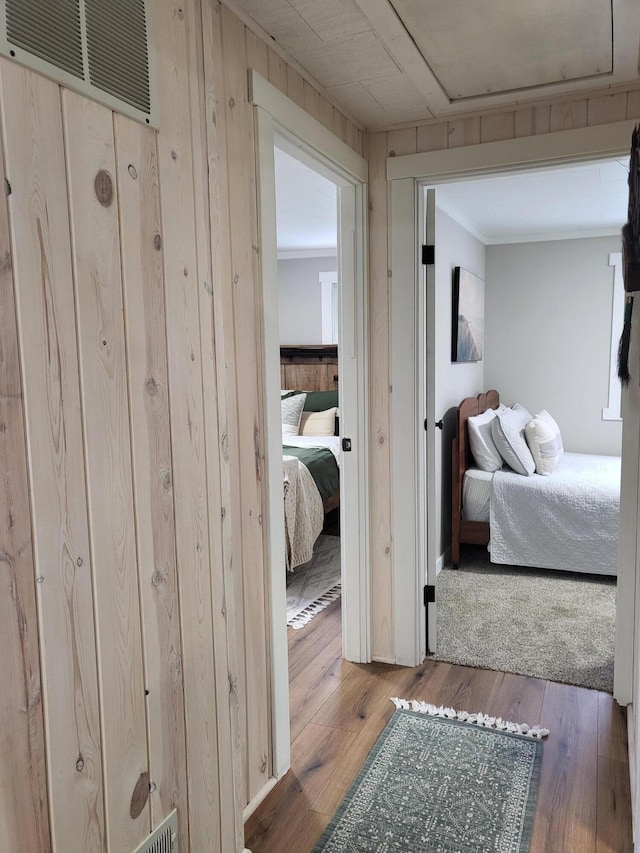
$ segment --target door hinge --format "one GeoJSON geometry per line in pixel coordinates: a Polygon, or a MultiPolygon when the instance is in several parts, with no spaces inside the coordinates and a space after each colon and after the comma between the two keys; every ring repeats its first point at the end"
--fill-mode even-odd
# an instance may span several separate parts
{"type": "Polygon", "coordinates": [[[425,607],[430,603],[435,603],[435,585],[424,585],[424,603],[425,607]]]}
{"type": "Polygon", "coordinates": [[[435,245],[422,245],[422,265],[433,265],[435,262],[435,245]]]}

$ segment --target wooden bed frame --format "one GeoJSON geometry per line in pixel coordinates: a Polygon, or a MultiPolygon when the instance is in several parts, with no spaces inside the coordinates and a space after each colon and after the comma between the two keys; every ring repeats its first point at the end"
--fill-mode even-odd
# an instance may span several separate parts
{"type": "Polygon", "coordinates": [[[493,389],[474,397],[465,398],[457,408],[457,432],[452,444],[452,528],[451,559],[455,569],[459,566],[460,544],[488,544],[490,535],[488,522],[476,522],[462,519],[462,487],[464,474],[468,467],[472,467],[474,463],[469,443],[467,422],[468,418],[499,407],[499,393],[493,389]]]}
{"type": "MultiPolygon", "coordinates": [[[[338,386],[338,348],[336,344],[319,344],[317,345],[281,345],[280,350],[281,378],[281,386],[284,390],[288,388],[300,391],[323,391],[336,390],[338,386]]],[[[323,503],[325,515],[340,505],[340,489],[333,493],[323,503]]]]}

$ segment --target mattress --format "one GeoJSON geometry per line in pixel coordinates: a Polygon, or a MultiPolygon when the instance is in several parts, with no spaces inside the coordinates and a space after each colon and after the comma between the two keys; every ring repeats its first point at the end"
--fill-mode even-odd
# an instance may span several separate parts
{"type": "Polygon", "coordinates": [[[468,468],[464,475],[462,493],[462,518],[469,521],[480,522],[489,522],[490,515],[491,485],[493,473],[474,468],[468,468]]]}

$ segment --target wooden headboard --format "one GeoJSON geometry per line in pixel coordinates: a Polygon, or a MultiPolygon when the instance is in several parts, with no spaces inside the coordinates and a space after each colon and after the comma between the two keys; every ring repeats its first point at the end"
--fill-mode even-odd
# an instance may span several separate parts
{"type": "Polygon", "coordinates": [[[319,391],[336,390],[338,386],[338,347],[334,344],[326,345],[281,345],[280,350],[281,374],[281,388],[308,391],[319,391]]]}
{"type": "Polygon", "coordinates": [[[468,418],[499,407],[499,393],[493,389],[474,397],[465,398],[457,408],[457,431],[452,443],[452,530],[451,559],[453,566],[458,568],[461,543],[479,544],[489,544],[489,524],[485,522],[475,522],[462,519],[462,484],[465,471],[474,464],[468,437],[467,422],[468,418]]]}

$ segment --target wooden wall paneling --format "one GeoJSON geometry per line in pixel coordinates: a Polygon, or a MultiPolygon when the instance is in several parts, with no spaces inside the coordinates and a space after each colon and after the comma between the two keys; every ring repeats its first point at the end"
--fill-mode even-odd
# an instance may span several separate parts
{"type": "Polygon", "coordinates": [[[586,127],[588,122],[588,101],[585,99],[578,101],[552,103],[550,109],[550,132],[586,127]]]}
{"type": "Polygon", "coordinates": [[[47,752],[50,786],[52,839],[56,849],[68,851],[101,851],[104,843],[104,813],[98,683],[85,475],[68,206],[59,86],[10,61],[2,61],[2,98],[6,162],[13,190],[9,198],[25,392],[36,574],[44,580],[38,584],[43,680],[48,733],[47,752]]]}
{"type": "Polygon", "coordinates": [[[336,132],[336,128],[334,122],[334,108],[330,101],[325,97],[321,95],[319,102],[319,114],[321,123],[334,134],[338,135],[336,132]]]}
{"type": "Polygon", "coordinates": [[[180,814],[178,825],[180,847],[188,850],[187,795],[186,741],[179,604],[175,548],[175,527],[169,415],[167,353],[158,167],[155,131],[116,113],[114,122],[119,200],[123,293],[133,456],[134,499],[145,659],[145,676],[149,747],[149,774],[156,787],[150,798],[153,829],[176,807],[180,814]]]}
{"type": "Polygon", "coordinates": [[[321,98],[320,94],[307,80],[303,80],[303,108],[318,121],[322,121],[321,117],[322,113],[321,106],[321,98]]]}
{"type": "Polygon", "coordinates": [[[391,501],[390,382],[390,300],[389,296],[387,219],[388,213],[388,186],[386,178],[386,158],[388,143],[385,132],[369,135],[369,224],[370,362],[369,414],[370,420],[370,517],[371,543],[370,548],[372,600],[372,653],[375,660],[395,662],[393,586],[391,556],[391,530],[392,508],[391,501]]]}
{"type": "Polygon", "coordinates": [[[627,118],[638,121],[640,120],[640,90],[638,91],[632,91],[628,92],[627,109],[627,118]]]}
{"type": "Polygon", "coordinates": [[[417,128],[417,152],[426,152],[436,150],[442,150],[448,148],[448,127],[446,122],[440,122],[442,123],[421,126],[417,128]]]}
{"type": "Polygon", "coordinates": [[[480,143],[480,117],[474,117],[472,118],[465,118],[455,119],[448,122],[448,147],[451,148],[477,144],[480,143]]]}
{"type": "Polygon", "coordinates": [[[304,108],[304,81],[302,77],[295,69],[288,65],[287,68],[287,93],[288,97],[300,106],[304,108]]]}
{"type": "Polygon", "coordinates": [[[349,123],[347,117],[334,106],[333,132],[344,142],[347,143],[348,137],[348,127],[349,123]]]}
{"type": "MultiPolygon", "coordinates": [[[[36,583],[32,546],[22,390],[16,319],[9,227],[6,204],[0,202],[0,649],[0,816],[0,849],[9,853],[28,851],[47,853],[51,850],[45,752],[42,685],[40,671],[36,583]]],[[[4,186],[4,164],[0,157],[0,181],[4,186]]]]}
{"type": "Polygon", "coordinates": [[[271,768],[270,743],[270,702],[265,593],[265,551],[263,539],[264,489],[263,479],[262,408],[261,318],[257,274],[257,211],[252,107],[248,103],[246,63],[243,59],[243,26],[227,8],[223,6],[221,14],[227,106],[226,115],[227,151],[231,234],[231,250],[236,328],[236,366],[239,422],[240,485],[242,497],[242,561],[244,577],[244,594],[247,730],[247,777],[249,802],[259,793],[269,779],[271,768]]]}
{"type": "Polygon", "coordinates": [[[148,804],[148,763],[139,592],[138,587],[125,353],[116,174],[111,111],[70,91],[62,92],[68,182],[71,211],[71,225],[81,381],[97,639],[101,693],[107,839],[110,850],[131,850],[144,839],[151,828],[148,804]],[[140,802],[135,802],[138,792],[143,791],[146,778],[146,792],[140,802]]]}
{"type": "MultiPolygon", "coordinates": [[[[249,801],[246,774],[246,735],[247,721],[246,700],[241,498],[239,476],[239,420],[236,376],[234,292],[231,253],[231,230],[229,204],[229,182],[227,160],[226,116],[228,98],[226,93],[222,39],[221,6],[217,3],[203,5],[204,56],[207,105],[214,103],[207,110],[207,142],[209,162],[210,197],[210,222],[214,271],[213,285],[216,350],[225,354],[217,360],[218,391],[226,396],[225,404],[218,407],[221,461],[222,493],[226,498],[222,520],[224,589],[227,620],[229,700],[231,713],[234,766],[233,780],[237,803],[242,807],[249,801]]],[[[238,815],[236,830],[238,840],[243,841],[242,818],[238,815]]]]}
{"type": "Polygon", "coordinates": [[[529,136],[546,133],[550,131],[550,105],[543,105],[543,106],[519,109],[515,111],[514,130],[514,138],[529,136]]]}
{"type": "Polygon", "coordinates": [[[268,49],[268,80],[285,95],[287,94],[287,64],[283,58],[270,47],[268,49]]]}
{"type": "Polygon", "coordinates": [[[249,28],[245,27],[246,52],[247,62],[247,66],[256,70],[265,79],[269,79],[269,61],[268,46],[249,28]]]}
{"type": "Polygon", "coordinates": [[[480,139],[481,143],[496,141],[507,139],[513,139],[515,134],[515,111],[505,112],[506,113],[489,114],[481,117],[480,124],[480,139]]]}
{"type": "Polygon", "coordinates": [[[216,851],[221,849],[218,751],[213,623],[211,591],[211,563],[208,538],[207,493],[196,239],[194,175],[192,157],[189,48],[187,26],[196,26],[195,10],[192,0],[177,6],[160,3],[155,20],[157,49],[163,61],[158,63],[156,81],[161,112],[157,144],[159,161],[164,255],[170,410],[176,517],[176,542],[183,646],[190,844],[192,850],[216,851]]]}
{"type": "Polygon", "coordinates": [[[388,156],[397,156],[416,153],[417,147],[417,127],[411,127],[387,132],[387,144],[388,156]]]}
{"type": "MultiPolygon", "coordinates": [[[[239,784],[242,780],[242,753],[239,742],[237,695],[230,685],[237,680],[237,661],[235,649],[235,608],[227,605],[226,581],[233,554],[230,502],[231,482],[226,442],[221,442],[221,425],[226,435],[226,377],[224,369],[224,337],[217,338],[214,313],[214,283],[219,297],[222,278],[213,274],[212,245],[218,245],[212,231],[207,116],[215,110],[215,90],[207,87],[205,72],[205,49],[211,57],[213,33],[210,3],[195,1],[196,18],[189,30],[192,69],[191,80],[199,83],[190,87],[191,100],[194,183],[199,190],[196,194],[196,237],[200,309],[208,497],[209,507],[209,534],[211,557],[212,593],[219,756],[221,828],[221,847],[223,851],[243,850],[242,802],[239,784]]],[[[222,227],[228,248],[228,223],[222,227]]],[[[216,221],[214,227],[219,228],[220,222],[216,221]]]]}
{"type": "Polygon", "coordinates": [[[627,93],[623,92],[610,95],[606,95],[602,97],[590,98],[588,102],[588,126],[627,120],[627,93]]]}

